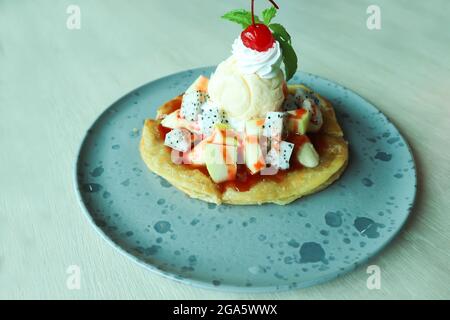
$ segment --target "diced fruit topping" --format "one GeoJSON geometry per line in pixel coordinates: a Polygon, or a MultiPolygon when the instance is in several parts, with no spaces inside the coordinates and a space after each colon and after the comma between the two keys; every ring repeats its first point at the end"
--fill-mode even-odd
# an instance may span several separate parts
{"type": "Polygon", "coordinates": [[[324,101],[319,95],[314,92],[310,90],[304,89],[303,91],[305,92],[304,96],[304,100],[310,100],[311,102],[312,103],[320,107],[325,107],[326,103],[324,101]]]}
{"type": "Polygon", "coordinates": [[[265,168],[266,164],[264,158],[261,147],[257,138],[254,136],[247,136],[244,144],[245,164],[252,174],[255,174],[265,168]],[[255,141],[251,138],[256,138],[255,141]]]}
{"type": "Polygon", "coordinates": [[[166,135],[164,144],[170,147],[175,150],[182,152],[186,152],[190,149],[191,145],[191,134],[188,130],[184,129],[176,128],[171,131],[166,135]]]}
{"type": "Polygon", "coordinates": [[[301,87],[297,89],[295,94],[289,94],[285,100],[283,106],[283,110],[290,111],[301,108],[307,109],[310,113],[310,120],[307,132],[315,132],[319,131],[323,124],[323,117],[321,109],[325,108],[326,104],[324,100],[319,96],[313,92],[304,87],[301,87]]]}
{"type": "Polygon", "coordinates": [[[263,135],[267,137],[279,139],[281,139],[281,138],[283,131],[284,124],[285,118],[285,113],[283,112],[268,112],[263,126],[263,135]]]}
{"type": "Polygon", "coordinates": [[[239,133],[243,133],[245,132],[245,128],[246,122],[245,120],[234,119],[230,117],[227,117],[227,124],[229,124],[235,131],[239,133]]]}
{"type": "Polygon", "coordinates": [[[222,123],[223,124],[229,123],[224,112],[220,110],[210,100],[202,106],[202,112],[199,118],[199,124],[201,132],[206,135],[209,136],[212,132],[214,125],[222,123]]]}
{"type": "Polygon", "coordinates": [[[294,144],[285,141],[277,142],[272,140],[272,146],[269,152],[266,157],[266,162],[282,170],[286,170],[289,169],[289,162],[294,148],[294,144]]]}
{"type": "Polygon", "coordinates": [[[226,145],[237,146],[238,142],[238,139],[236,134],[235,133],[231,128],[231,127],[225,124],[215,124],[213,128],[212,134],[210,139],[212,143],[217,144],[226,145]]]}
{"type": "Polygon", "coordinates": [[[284,101],[282,106],[282,110],[289,111],[291,111],[297,109],[301,107],[301,102],[304,100],[299,101],[299,100],[296,95],[290,94],[288,94],[284,101]]]}
{"type": "Polygon", "coordinates": [[[186,156],[186,161],[188,164],[199,165],[205,165],[205,154],[206,146],[209,142],[210,144],[210,139],[204,139],[194,146],[194,147],[186,156]]]}
{"type": "Polygon", "coordinates": [[[295,134],[300,134],[302,135],[306,133],[308,129],[309,123],[311,118],[311,114],[310,111],[304,108],[300,108],[300,109],[289,111],[288,112],[287,124],[289,132],[295,134]]]}
{"type": "Polygon", "coordinates": [[[180,112],[180,111],[179,109],[167,115],[162,119],[161,124],[164,127],[173,129],[175,128],[179,128],[183,127],[183,122],[187,122],[181,117],[180,112]]]}
{"type": "Polygon", "coordinates": [[[188,88],[183,96],[181,108],[181,116],[190,121],[197,121],[198,116],[201,112],[201,107],[209,98],[207,91],[209,79],[203,76],[201,76],[188,88]]]}
{"type": "Polygon", "coordinates": [[[256,119],[254,120],[250,120],[246,121],[245,126],[245,134],[248,136],[261,136],[263,133],[263,128],[265,120],[266,119],[256,119]]]}
{"type": "Polygon", "coordinates": [[[236,179],[237,167],[237,147],[235,146],[208,143],[205,148],[205,160],[207,169],[209,174],[211,178],[215,183],[219,183],[236,179]]]}
{"type": "Polygon", "coordinates": [[[161,121],[161,125],[164,127],[172,129],[179,128],[184,128],[195,133],[197,133],[201,130],[196,122],[191,122],[183,118],[180,113],[180,109],[179,109],[165,116],[165,118],[161,121]]]}
{"type": "MultiPolygon", "coordinates": [[[[237,165],[245,164],[248,169],[247,174],[265,174],[263,170],[273,168],[284,170],[289,169],[292,154],[296,155],[292,160],[308,168],[313,168],[319,165],[320,161],[318,153],[306,135],[307,132],[317,132],[323,124],[321,105],[326,103],[306,88],[299,88],[294,95],[288,93],[283,107],[288,112],[267,112],[265,119],[240,120],[238,127],[207,95],[208,81],[206,77],[201,76],[189,87],[182,99],[181,108],[165,116],[161,122],[162,127],[173,129],[169,132],[165,132],[165,145],[184,154],[182,160],[187,164],[205,166],[212,180],[216,183],[220,183],[237,179],[237,165]],[[283,136],[287,136],[289,131],[289,142],[282,140],[283,136]],[[271,150],[266,154],[269,145],[271,150]]],[[[258,28],[258,23],[250,27],[258,28]]]]}
{"type": "Polygon", "coordinates": [[[313,103],[317,105],[321,108],[325,108],[327,104],[322,97],[311,90],[302,85],[297,88],[294,94],[288,94],[284,102],[283,107],[284,110],[289,111],[296,109],[301,108],[304,101],[308,99],[313,103]]]}
{"type": "Polygon", "coordinates": [[[198,91],[205,92],[205,94],[208,90],[209,79],[206,77],[202,75],[198,77],[194,82],[186,91],[186,92],[191,91],[198,91]]]}
{"type": "Polygon", "coordinates": [[[244,154],[245,164],[252,174],[254,174],[260,171],[265,168],[264,156],[262,151],[260,138],[262,137],[264,122],[266,121],[263,119],[247,120],[245,125],[244,150],[244,154]]]}
{"type": "Polygon", "coordinates": [[[201,91],[195,90],[193,91],[187,91],[183,96],[181,108],[181,114],[186,120],[191,121],[195,121],[198,119],[198,115],[201,113],[201,109],[202,105],[206,102],[207,98],[207,94],[201,91]]]}
{"type": "Polygon", "coordinates": [[[319,106],[311,101],[310,99],[307,99],[303,101],[302,107],[309,111],[311,115],[308,127],[308,132],[315,132],[319,131],[323,124],[323,118],[322,113],[319,106]]]}
{"type": "Polygon", "coordinates": [[[311,142],[305,142],[303,145],[298,148],[297,153],[297,159],[299,163],[308,168],[313,168],[319,165],[319,156],[317,152],[311,142]]]}

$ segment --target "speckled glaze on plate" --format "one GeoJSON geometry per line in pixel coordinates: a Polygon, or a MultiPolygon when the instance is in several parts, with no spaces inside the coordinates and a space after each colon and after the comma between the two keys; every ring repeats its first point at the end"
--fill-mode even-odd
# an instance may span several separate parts
{"type": "Polygon", "coordinates": [[[144,119],[154,118],[156,109],[164,102],[183,92],[200,74],[210,75],[214,68],[209,67],[178,73],[149,83],[123,97],[104,112],[88,131],[81,146],[76,166],[76,189],[83,208],[96,228],[109,243],[140,264],[167,277],[193,285],[222,290],[245,291],[273,291],[306,287],[332,279],[353,269],[380,251],[402,227],[413,205],[416,191],[416,174],[413,158],[407,144],[392,123],[371,104],[346,88],[312,74],[298,73],[290,82],[305,84],[332,101],[350,147],[349,165],[341,178],[325,190],[298,200],[287,206],[268,205],[258,206],[218,206],[189,198],[166,181],[148,170],[140,157],[138,146],[144,119]]]}

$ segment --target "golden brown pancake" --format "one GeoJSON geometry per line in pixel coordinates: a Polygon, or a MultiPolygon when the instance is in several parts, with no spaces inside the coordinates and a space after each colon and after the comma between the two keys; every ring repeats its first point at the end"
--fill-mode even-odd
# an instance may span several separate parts
{"type": "MultiPolygon", "coordinates": [[[[141,156],[150,170],[164,178],[174,186],[191,197],[218,204],[224,203],[239,205],[248,205],[270,203],[285,205],[303,196],[317,192],[325,188],[340,177],[347,164],[348,158],[348,146],[343,137],[343,133],[337,121],[334,110],[330,102],[319,96],[324,122],[320,131],[310,136],[320,156],[320,163],[316,168],[295,167],[284,172],[276,178],[263,176],[244,191],[239,191],[232,185],[219,185],[213,182],[204,170],[181,164],[174,163],[171,159],[171,149],[165,146],[163,135],[160,129],[160,123],[162,118],[179,107],[181,100],[181,95],[163,105],[158,110],[156,120],[145,120],[140,147],[141,156]]],[[[301,85],[293,85],[288,88],[290,93],[294,93],[297,88],[309,89],[301,85]]]]}

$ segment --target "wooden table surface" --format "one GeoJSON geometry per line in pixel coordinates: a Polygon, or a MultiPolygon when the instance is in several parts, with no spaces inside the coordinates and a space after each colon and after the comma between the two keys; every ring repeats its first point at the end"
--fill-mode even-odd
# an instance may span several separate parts
{"type": "MultiPolygon", "coordinates": [[[[149,81],[178,71],[218,63],[229,55],[232,43],[240,27],[218,18],[229,9],[249,6],[249,1],[239,0],[204,1],[122,0],[21,0],[0,0],[0,298],[125,298],[198,299],[202,298],[299,299],[343,299],[450,298],[450,149],[449,145],[450,123],[450,0],[352,0],[278,1],[282,8],[278,18],[292,34],[302,69],[336,81],[354,90],[375,104],[395,123],[411,145],[418,164],[419,190],[416,206],[404,229],[391,245],[370,263],[382,268],[381,290],[369,290],[366,286],[367,275],[365,267],[325,284],[301,290],[268,294],[238,294],[199,289],[165,279],[144,269],[117,252],[101,239],[85,218],[77,202],[73,184],[73,168],[78,146],[87,128],[101,112],[120,96],[149,81]],[[368,30],[366,9],[371,3],[381,7],[381,30],[368,30]],[[70,30],[66,27],[67,7],[75,3],[81,10],[81,30],[70,30]],[[72,265],[81,267],[81,289],[68,290],[66,269],[72,265]]],[[[259,0],[256,7],[261,9],[266,1],[259,0]]]]}

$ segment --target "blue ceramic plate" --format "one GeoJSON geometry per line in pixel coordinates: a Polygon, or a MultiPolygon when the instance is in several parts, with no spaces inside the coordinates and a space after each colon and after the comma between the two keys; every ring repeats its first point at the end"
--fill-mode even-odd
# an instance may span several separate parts
{"type": "Polygon", "coordinates": [[[407,144],[392,123],[371,104],[346,88],[312,74],[298,73],[291,83],[304,83],[333,102],[350,148],[349,165],[341,178],[327,189],[286,206],[269,205],[257,206],[218,206],[190,198],[147,169],[140,157],[138,147],[144,119],[154,118],[156,109],[163,103],[184,91],[200,74],[210,75],[214,68],[202,68],[172,75],[152,82],[130,93],[112,105],[99,117],[88,131],[80,149],[76,167],[76,188],[81,202],[89,218],[108,242],[134,260],[149,269],[176,280],[203,287],[237,291],[270,291],[306,287],[332,279],[353,269],[380,251],[402,227],[413,205],[416,191],[416,176],[413,158],[407,144]]]}

